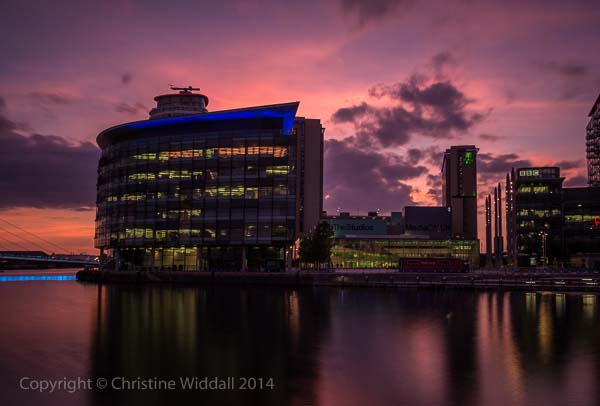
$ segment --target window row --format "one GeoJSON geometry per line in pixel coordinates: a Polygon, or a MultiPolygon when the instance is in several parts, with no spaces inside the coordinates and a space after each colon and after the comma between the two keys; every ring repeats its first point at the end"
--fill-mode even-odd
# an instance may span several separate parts
{"type": "Polygon", "coordinates": [[[126,193],[119,195],[112,195],[104,196],[104,194],[99,194],[99,202],[113,202],[136,201],[170,199],[176,199],[182,201],[190,199],[215,198],[230,198],[253,199],[267,198],[279,196],[288,196],[289,191],[287,185],[279,185],[274,187],[229,187],[225,186],[221,187],[208,187],[204,189],[195,189],[192,191],[157,192],[135,193],[126,193]]]}

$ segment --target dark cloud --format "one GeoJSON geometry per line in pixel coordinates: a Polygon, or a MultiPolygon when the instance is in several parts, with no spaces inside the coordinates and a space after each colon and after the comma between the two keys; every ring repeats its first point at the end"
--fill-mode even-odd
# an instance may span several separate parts
{"type": "Polygon", "coordinates": [[[585,164],[584,162],[580,160],[576,160],[572,161],[563,160],[556,163],[552,166],[558,166],[562,170],[578,169],[583,168],[585,164]]]}
{"type": "Polygon", "coordinates": [[[6,107],[6,103],[3,97],[1,95],[0,98],[0,111],[1,111],[6,107]]]}
{"type": "Polygon", "coordinates": [[[411,7],[414,2],[413,0],[341,0],[341,9],[344,14],[354,16],[359,27],[363,27],[372,21],[377,21],[389,16],[393,12],[401,8],[406,10],[411,7]]]}
{"type": "Polygon", "coordinates": [[[132,73],[128,72],[125,72],[125,73],[121,75],[121,83],[124,84],[128,84],[132,81],[133,77],[132,73]]]}
{"type": "Polygon", "coordinates": [[[359,105],[355,105],[338,109],[332,116],[332,120],[337,123],[352,122],[357,118],[361,117],[368,113],[372,111],[372,108],[364,102],[359,105]]]}
{"type": "Polygon", "coordinates": [[[423,149],[424,157],[424,162],[433,167],[441,169],[442,164],[444,155],[444,150],[443,150],[436,146],[431,146],[423,149]]]}
{"type": "Polygon", "coordinates": [[[136,115],[143,112],[145,113],[148,111],[147,107],[140,103],[137,103],[133,105],[127,103],[121,102],[123,103],[120,103],[115,106],[115,110],[120,113],[125,113],[131,115],[136,115]]]}
{"type": "Polygon", "coordinates": [[[359,207],[363,212],[372,209],[379,209],[385,212],[400,210],[406,205],[414,204],[410,195],[413,190],[411,186],[403,182],[422,175],[428,171],[425,167],[413,164],[396,154],[379,152],[365,149],[356,144],[356,139],[351,136],[342,140],[326,140],[324,161],[325,169],[325,189],[330,197],[324,202],[328,210],[332,211],[338,208],[345,210],[354,211],[359,207]]]}
{"type": "Polygon", "coordinates": [[[584,176],[579,175],[569,178],[568,178],[564,181],[563,186],[566,187],[582,187],[587,186],[588,179],[584,176]]]}
{"type": "Polygon", "coordinates": [[[413,75],[408,81],[391,85],[379,84],[369,89],[369,95],[376,98],[387,97],[397,104],[389,107],[375,107],[364,102],[360,104],[338,109],[332,116],[332,121],[339,123],[354,123],[357,137],[362,145],[368,145],[376,143],[384,147],[403,145],[409,142],[412,135],[417,134],[434,138],[450,138],[455,137],[457,133],[467,132],[472,126],[483,119],[483,114],[466,110],[467,106],[473,101],[467,97],[449,81],[437,82],[427,85],[426,78],[418,75],[413,75]]]}
{"type": "Polygon", "coordinates": [[[572,62],[573,61],[561,63],[554,61],[550,61],[541,64],[541,68],[546,71],[566,77],[571,78],[580,78],[588,75],[589,71],[589,67],[580,63],[572,62]]]}
{"type": "Polygon", "coordinates": [[[493,134],[480,134],[478,137],[483,140],[486,141],[495,142],[503,139],[507,137],[493,134]]]}
{"type": "Polygon", "coordinates": [[[97,167],[100,151],[96,146],[88,142],[72,144],[60,136],[35,134],[25,136],[15,133],[16,124],[0,115],[0,180],[0,189],[2,193],[0,208],[28,207],[45,208],[77,208],[93,206],[95,201],[95,183],[97,167]]]}
{"type": "Polygon", "coordinates": [[[412,148],[407,150],[407,158],[409,163],[413,164],[417,164],[423,157],[424,153],[420,150],[415,148],[412,148]]]}
{"type": "Polygon", "coordinates": [[[78,98],[68,94],[61,92],[54,92],[38,91],[29,93],[29,96],[35,101],[45,105],[63,106],[72,104],[76,102],[78,98]]]}
{"type": "Polygon", "coordinates": [[[508,172],[513,168],[528,167],[532,166],[531,162],[528,160],[520,158],[518,155],[513,153],[496,155],[489,153],[479,153],[477,157],[477,169],[480,174],[504,174],[508,172]]]}

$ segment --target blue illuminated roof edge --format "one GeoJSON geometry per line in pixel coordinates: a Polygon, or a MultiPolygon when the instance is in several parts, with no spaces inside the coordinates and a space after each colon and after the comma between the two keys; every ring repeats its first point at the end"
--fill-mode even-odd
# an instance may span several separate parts
{"type": "Polygon", "coordinates": [[[299,102],[288,103],[260,106],[229,110],[216,111],[202,114],[153,120],[146,120],[123,124],[115,127],[123,126],[134,129],[141,129],[159,127],[167,125],[209,121],[244,119],[267,118],[283,118],[283,127],[282,132],[286,135],[290,134],[299,104],[299,102]]]}
{"type": "Polygon", "coordinates": [[[289,135],[292,129],[299,102],[283,104],[262,106],[231,110],[216,111],[197,115],[177,117],[153,120],[148,120],[126,124],[126,126],[135,129],[159,127],[165,125],[180,124],[196,122],[223,120],[248,119],[263,118],[283,118],[283,123],[282,134],[289,135]]]}

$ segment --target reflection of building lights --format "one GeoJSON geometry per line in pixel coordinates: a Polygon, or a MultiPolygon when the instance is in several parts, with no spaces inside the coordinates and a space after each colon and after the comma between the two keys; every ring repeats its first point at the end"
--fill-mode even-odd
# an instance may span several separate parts
{"type": "Polygon", "coordinates": [[[537,297],[535,292],[527,292],[526,295],[526,307],[527,313],[531,314],[535,314],[536,310],[536,303],[537,297]]]}
{"type": "Polygon", "coordinates": [[[584,295],[583,298],[583,304],[587,306],[588,305],[595,305],[596,301],[596,296],[594,295],[584,295]]]}
{"type": "Polygon", "coordinates": [[[506,404],[522,404],[522,396],[525,391],[523,385],[523,374],[521,354],[515,342],[514,327],[512,317],[510,293],[499,294],[486,292],[479,296],[477,306],[477,349],[477,380],[481,386],[487,388],[494,387],[500,380],[508,386],[507,396],[505,400],[506,404]]]}
{"type": "Polygon", "coordinates": [[[593,295],[584,295],[583,298],[583,303],[587,305],[588,304],[593,304],[595,301],[595,296],[593,295]]]}
{"type": "Polygon", "coordinates": [[[540,313],[538,325],[538,340],[540,345],[541,353],[544,359],[547,360],[551,352],[552,342],[552,335],[553,325],[551,316],[550,303],[547,296],[542,296],[542,301],[540,307],[540,313]]]}
{"type": "Polygon", "coordinates": [[[596,296],[594,295],[583,295],[582,300],[583,308],[583,312],[586,318],[593,318],[596,302],[596,296]]]}
{"type": "Polygon", "coordinates": [[[293,291],[288,297],[288,315],[290,324],[290,328],[292,336],[296,339],[298,338],[300,321],[299,318],[299,300],[297,292],[293,291]]]}
{"type": "Polygon", "coordinates": [[[564,315],[565,311],[566,302],[566,298],[565,294],[555,294],[555,304],[557,315],[561,317],[564,315]]]}
{"type": "Polygon", "coordinates": [[[76,275],[16,275],[14,276],[0,276],[0,282],[28,281],[69,281],[76,280],[76,275]]]}

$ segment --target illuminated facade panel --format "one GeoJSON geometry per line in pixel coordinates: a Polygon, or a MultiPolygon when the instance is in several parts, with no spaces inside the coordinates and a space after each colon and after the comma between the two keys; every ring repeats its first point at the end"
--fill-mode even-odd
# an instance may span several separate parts
{"type": "Polygon", "coordinates": [[[350,269],[363,268],[399,268],[399,260],[414,259],[433,259],[440,260],[453,258],[462,260],[471,270],[479,266],[479,240],[452,239],[449,235],[450,219],[447,207],[425,207],[407,206],[405,210],[406,217],[402,217],[400,212],[392,212],[391,216],[379,216],[375,211],[367,216],[351,216],[347,213],[342,213],[338,216],[325,217],[321,220],[329,224],[334,233],[331,261],[334,267],[350,269]]]}
{"type": "Polygon", "coordinates": [[[352,238],[336,239],[332,249],[331,262],[334,267],[351,269],[360,268],[398,268],[400,259],[429,259],[452,258],[460,259],[469,264],[469,268],[474,269],[479,266],[479,242],[475,240],[441,240],[398,238],[352,238]]]}

